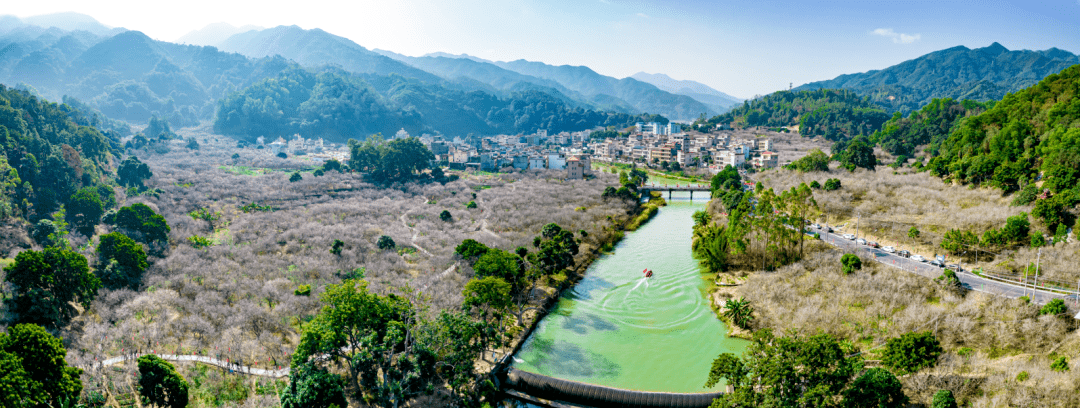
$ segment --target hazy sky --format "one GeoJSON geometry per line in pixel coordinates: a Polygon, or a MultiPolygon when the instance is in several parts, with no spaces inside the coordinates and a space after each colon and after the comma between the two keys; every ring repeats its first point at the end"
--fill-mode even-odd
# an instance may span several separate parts
{"type": "Polygon", "coordinates": [[[7,2],[0,13],[23,17],[65,11],[87,13],[107,25],[142,31],[153,38],[170,41],[213,22],[226,22],[236,26],[249,24],[267,27],[294,24],[306,29],[317,28],[348,38],[369,49],[379,48],[413,56],[437,51],[468,54],[495,60],[525,59],[553,64],[585,65],[603,74],[622,78],[640,71],[699,81],[727,93],[744,98],[843,74],[883,68],[930,52],[959,45],[975,48],[998,42],[1010,49],[1044,49],[1055,47],[1080,53],[1080,0],[994,0],[972,1],[946,0],[735,1],[579,0],[377,0],[328,1],[322,0],[236,2],[217,0],[193,0],[166,2],[138,0],[51,0],[7,2]]]}

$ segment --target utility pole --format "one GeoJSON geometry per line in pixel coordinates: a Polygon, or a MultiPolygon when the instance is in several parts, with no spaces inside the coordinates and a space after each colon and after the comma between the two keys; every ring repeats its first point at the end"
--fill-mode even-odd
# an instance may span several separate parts
{"type": "Polygon", "coordinates": [[[861,219],[861,213],[857,212],[857,222],[856,235],[855,233],[856,239],[857,239],[859,235],[859,227],[861,219]]]}
{"type": "Polygon", "coordinates": [[[1038,279],[1038,275],[1041,257],[1041,247],[1038,251],[1037,256],[1037,261],[1035,274],[1035,278],[1033,288],[1033,292],[1032,299],[1034,302],[1034,300],[1036,296],[1037,295],[1036,290],[1038,279]]]}

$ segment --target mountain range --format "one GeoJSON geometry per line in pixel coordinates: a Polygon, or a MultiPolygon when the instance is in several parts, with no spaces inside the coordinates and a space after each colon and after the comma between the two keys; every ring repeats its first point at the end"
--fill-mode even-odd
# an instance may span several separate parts
{"type": "Polygon", "coordinates": [[[410,57],[386,51],[371,51],[345,38],[333,35],[319,29],[305,30],[295,26],[281,26],[259,31],[251,31],[235,35],[218,44],[222,50],[258,58],[277,54],[306,66],[335,65],[356,73],[397,74],[431,83],[441,79],[457,82],[466,87],[479,85],[489,91],[532,89],[536,86],[549,90],[556,90],[564,97],[583,107],[627,113],[653,113],[679,120],[691,120],[703,114],[711,115],[719,112],[691,97],[667,92],[648,83],[629,78],[619,79],[599,74],[587,67],[579,66],[555,66],[531,61],[494,62],[472,57],[459,57],[444,53],[437,56],[410,57]]]}
{"type": "Polygon", "coordinates": [[[1055,48],[1042,51],[1016,50],[1011,51],[996,42],[986,47],[973,49],[961,46],[938,51],[883,69],[854,74],[842,75],[830,80],[814,82],[797,87],[794,91],[822,89],[848,89],[868,97],[874,102],[888,109],[905,113],[917,110],[937,98],[969,99],[981,101],[1002,99],[1006,94],[1026,88],[1040,81],[1048,75],[1059,72],[1068,67],[1080,63],[1080,56],[1055,48]]]}

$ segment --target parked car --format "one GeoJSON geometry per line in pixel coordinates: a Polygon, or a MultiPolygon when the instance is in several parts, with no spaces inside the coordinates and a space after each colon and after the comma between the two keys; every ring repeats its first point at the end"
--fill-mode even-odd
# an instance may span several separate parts
{"type": "Polygon", "coordinates": [[[885,246],[881,249],[884,250],[886,252],[891,253],[895,253],[896,251],[894,247],[890,246],[885,246]]]}
{"type": "Polygon", "coordinates": [[[940,267],[944,267],[944,263],[941,261],[937,259],[934,259],[929,261],[929,264],[935,266],[940,267]]]}
{"type": "Polygon", "coordinates": [[[866,245],[867,243],[867,241],[866,240],[862,238],[859,238],[854,241],[859,245],[866,245]]]}
{"type": "Polygon", "coordinates": [[[820,225],[815,223],[816,224],[811,224],[810,227],[814,229],[821,229],[821,227],[820,225]]]}
{"type": "Polygon", "coordinates": [[[922,262],[926,262],[926,259],[920,255],[919,255],[915,254],[917,255],[913,255],[909,258],[915,261],[922,262]]]}
{"type": "Polygon", "coordinates": [[[877,242],[873,241],[869,241],[866,245],[872,248],[879,248],[880,246],[877,242]]]}
{"type": "Polygon", "coordinates": [[[826,225],[827,226],[823,226],[823,230],[826,232],[831,233],[835,231],[830,227],[826,225]]]}
{"type": "Polygon", "coordinates": [[[854,240],[856,235],[848,233],[850,234],[845,234],[844,233],[843,238],[850,240],[854,240]]]}
{"type": "Polygon", "coordinates": [[[952,270],[956,272],[963,272],[963,271],[962,267],[958,264],[949,264],[951,265],[947,265],[946,268],[952,270]]]}
{"type": "Polygon", "coordinates": [[[911,256],[911,254],[909,251],[905,250],[901,250],[897,252],[897,255],[901,256],[906,258],[911,256]]]}

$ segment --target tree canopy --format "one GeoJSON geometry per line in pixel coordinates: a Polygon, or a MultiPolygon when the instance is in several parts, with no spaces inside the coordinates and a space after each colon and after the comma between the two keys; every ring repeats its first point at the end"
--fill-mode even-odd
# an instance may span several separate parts
{"type": "Polygon", "coordinates": [[[59,406],[61,401],[74,401],[79,395],[82,389],[81,376],[83,370],[68,366],[66,359],[66,352],[62,340],[49,333],[42,327],[35,324],[17,324],[8,328],[6,333],[0,333],[0,368],[0,386],[0,402],[5,402],[4,407],[20,407],[24,404],[5,404],[15,398],[24,397],[25,406],[59,406]]]}
{"type": "Polygon", "coordinates": [[[147,267],[147,257],[142,247],[135,241],[120,232],[114,232],[100,236],[99,244],[96,251],[98,256],[96,272],[104,287],[111,289],[121,288],[138,289],[143,273],[147,267]]]}
{"type": "Polygon", "coordinates": [[[14,295],[11,300],[12,310],[16,316],[15,321],[51,326],[63,324],[78,313],[73,303],[80,304],[85,308],[92,302],[100,285],[99,279],[90,272],[86,258],[78,252],[50,247],[40,251],[27,250],[19,253],[12,264],[4,268],[5,280],[14,286],[14,295]]]}
{"type": "Polygon", "coordinates": [[[370,172],[373,180],[380,183],[404,182],[410,179],[417,173],[428,169],[430,164],[434,157],[430,150],[415,137],[393,140],[389,142],[383,141],[379,135],[371,135],[363,144],[351,138],[348,142],[350,152],[349,167],[354,170],[370,172]]]}
{"type": "Polygon", "coordinates": [[[137,361],[139,372],[139,393],[147,403],[160,407],[177,408],[187,407],[188,401],[188,385],[186,381],[176,370],[172,364],[154,355],[149,354],[138,357],[137,361]]]}

